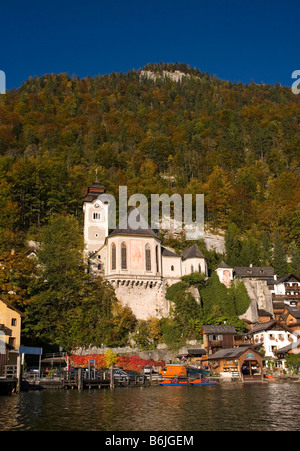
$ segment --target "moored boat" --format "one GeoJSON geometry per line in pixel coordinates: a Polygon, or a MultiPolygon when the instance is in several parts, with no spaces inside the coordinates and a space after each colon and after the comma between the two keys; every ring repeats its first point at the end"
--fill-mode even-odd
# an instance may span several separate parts
{"type": "Polygon", "coordinates": [[[170,380],[166,380],[159,382],[158,385],[163,386],[185,386],[189,383],[186,381],[170,380]]]}
{"type": "Polygon", "coordinates": [[[216,381],[212,381],[204,379],[195,379],[194,381],[190,381],[189,384],[194,386],[195,384],[195,386],[208,385],[216,385],[217,383],[216,381]]]}

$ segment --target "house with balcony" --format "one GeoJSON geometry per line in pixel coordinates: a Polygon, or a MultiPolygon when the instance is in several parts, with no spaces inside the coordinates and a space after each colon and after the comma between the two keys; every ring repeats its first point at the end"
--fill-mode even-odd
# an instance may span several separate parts
{"type": "Polygon", "coordinates": [[[5,365],[17,365],[17,357],[19,352],[21,332],[21,321],[23,317],[24,319],[24,314],[4,299],[0,299],[0,376],[4,373],[4,369],[5,365]]]}
{"type": "Polygon", "coordinates": [[[300,354],[300,339],[299,339],[295,342],[291,343],[288,345],[275,351],[275,353],[277,360],[276,366],[282,369],[286,370],[287,368],[286,361],[286,357],[290,354],[296,354],[296,355],[300,354]],[[280,363],[280,364],[277,363],[281,362],[280,363]]]}
{"type": "MultiPolygon", "coordinates": [[[[264,349],[264,355],[266,360],[270,359],[275,361],[277,358],[277,351],[296,342],[297,338],[289,328],[284,324],[279,324],[276,320],[272,320],[267,323],[262,323],[258,324],[251,329],[247,334],[249,338],[251,337],[253,344],[258,347],[264,349]]],[[[279,367],[282,367],[283,362],[279,363],[279,367]]],[[[277,364],[279,362],[275,362],[275,366],[278,366],[277,364]]]]}
{"type": "Polygon", "coordinates": [[[207,351],[207,355],[211,355],[221,349],[225,349],[234,347],[240,344],[245,344],[245,338],[244,334],[240,334],[235,330],[234,326],[230,325],[223,324],[221,325],[202,325],[203,344],[203,348],[207,351]]]}
{"type": "Polygon", "coordinates": [[[300,307],[300,280],[295,274],[290,274],[275,281],[273,289],[271,289],[273,305],[274,316],[276,320],[280,320],[280,318],[284,311],[286,307],[300,307]]]}
{"type": "Polygon", "coordinates": [[[285,304],[284,307],[282,314],[280,316],[279,320],[280,322],[285,324],[295,335],[300,335],[300,307],[290,306],[285,304]]]}

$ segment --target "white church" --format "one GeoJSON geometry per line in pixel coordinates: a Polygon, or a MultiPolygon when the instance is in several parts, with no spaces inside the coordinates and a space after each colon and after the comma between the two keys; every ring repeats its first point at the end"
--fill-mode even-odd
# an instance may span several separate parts
{"type": "MultiPolygon", "coordinates": [[[[161,241],[148,224],[142,228],[132,229],[127,220],[124,229],[120,225],[110,232],[108,225],[108,202],[101,202],[101,194],[105,193],[105,187],[97,180],[89,187],[83,203],[84,219],[84,233],[85,249],[89,263],[91,272],[100,274],[113,285],[117,297],[123,306],[129,306],[138,319],[146,319],[152,316],[158,317],[167,316],[169,312],[169,302],[165,299],[166,287],[178,282],[182,276],[196,272],[203,273],[207,278],[208,274],[207,263],[204,256],[196,244],[186,249],[179,255],[173,251],[163,246],[161,241]]],[[[132,214],[137,215],[137,208],[131,208],[128,213],[128,218],[132,214]]]]}

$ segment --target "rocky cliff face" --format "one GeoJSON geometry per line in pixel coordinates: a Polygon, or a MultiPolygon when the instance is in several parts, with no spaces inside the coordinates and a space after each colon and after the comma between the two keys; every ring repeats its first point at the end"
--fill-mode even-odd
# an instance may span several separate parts
{"type": "Polygon", "coordinates": [[[174,72],[163,70],[162,73],[159,73],[148,70],[141,70],[140,74],[140,78],[145,78],[150,79],[155,81],[158,79],[166,79],[168,78],[176,82],[181,82],[185,78],[191,78],[191,75],[180,71],[176,70],[174,72]]]}
{"type": "Polygon", "coordinates": [[[267,312],[273,316],[274,314],[273,310],[272,295],[267,285],[266,281],[256,280],[248,280],[243,280],[249,296],[251,300],[251,304],[245,314],[240,316],[240,320],[241,319],[249,323],[255,323],[259,322],[258,310],[263,310],[267,312]]]}

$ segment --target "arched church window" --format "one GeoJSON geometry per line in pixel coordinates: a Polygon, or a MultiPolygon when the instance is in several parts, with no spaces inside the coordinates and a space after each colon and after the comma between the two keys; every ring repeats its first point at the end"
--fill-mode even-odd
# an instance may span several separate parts
{"type": "Polygon", "coordinates": [[[116,268],[116,247],[115,243],[112,243],[111,248],[111,270],[115,270],[116,268]]]}
{"type": "Polygon", "coordinates": [[[158,274],[159,270],[159,266],[158,253],[158,246],[157,244],[155,250],[156,266],[156,271],[158,274]]]}
{"type": "Polygon", "coordinates": [[[149,244],[146,244],[145,249],[146,265],[146,271],[151,271],[151,249],[149,244]]]}
{"type": "Polygon", "coordinates": [[[174,271],[174,267],[175,266],[171,265],[171,271],[174,271]]]}
{"type": "Polygon", "coordinates": [[[191,265],[191,273],[194,273],[194,267],[195,266],[191,265]]]}
{"type": "Polygon", "coordinates": [[[124,241],[121,245],[121,269],[127,269],[127,247],[125,242],[124,241]]]}
{"type": "Polygon", "coordinates": [[[201,273],[201,265],[199,263],[198,268],[198,272],[201,273]]]}

